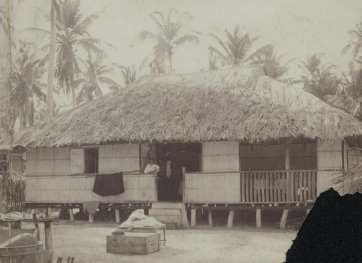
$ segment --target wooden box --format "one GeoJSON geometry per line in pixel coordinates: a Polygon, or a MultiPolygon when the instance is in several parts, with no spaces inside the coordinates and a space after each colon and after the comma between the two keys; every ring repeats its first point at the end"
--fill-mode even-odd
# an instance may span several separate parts
{"type": "Polygon", "coordinates": [[[160,250],[160,233],[143,233],[125,232],[124,235],[111,235],[107,236],[106,253],[122,254],[149,254],[160,250]]]}

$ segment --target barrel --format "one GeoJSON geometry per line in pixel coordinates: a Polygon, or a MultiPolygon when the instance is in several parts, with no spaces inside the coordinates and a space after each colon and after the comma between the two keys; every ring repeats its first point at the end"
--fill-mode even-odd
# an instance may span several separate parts
{"type": "Polygon", "coordinates": [[[32,235],[28,234],[22,234],[0,245],[0,262],[3,263],[43,263],[44,259],[43,254],[44,254],[44,250],[42,242],[36,241],[35,242],[28,238],[32,235]],[[28,241],[30,241],[29,244],[22,244],[28,241]],[[20,243],[22,245],[16,245],[20,243]],[[13,239],[13,244],[12,242],[13,239]]]}

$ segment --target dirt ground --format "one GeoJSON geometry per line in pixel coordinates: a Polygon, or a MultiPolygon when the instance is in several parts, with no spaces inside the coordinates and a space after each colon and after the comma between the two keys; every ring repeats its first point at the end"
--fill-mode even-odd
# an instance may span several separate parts
{"type": "Polygon", "coordinates": [[[167,230],[167,239],[166,246],[162,247],[160,251],[149,255],[130,255],[106,254],[106,238],[118,225],[106,223],[100,223],[90,224],[83,222],[61,222],[53,225],[53,239],[55,254],[55,259],[59,256],[66,257],[71,256],[75,257],[75,263],[85,262],[84,263],[106,262],[155,263],[170,262],[174,263],[183,262],[191,263],[196,262],[246,262],[250,263],[255,262],[283,262],[285,258],[285,254],[296,235],[296,231],[292,233],[271,228],[258,230],[254,228],[244,228],[236,227],[229,229],[225,227],[219,227],[199,226],[195,229],[179,230],[167,230]]]}

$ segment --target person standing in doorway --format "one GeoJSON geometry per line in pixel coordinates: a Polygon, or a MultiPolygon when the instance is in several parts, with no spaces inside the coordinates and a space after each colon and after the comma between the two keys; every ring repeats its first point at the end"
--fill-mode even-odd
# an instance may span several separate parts
{"type": "Polygon", "coordinates": [[[148,174],[152,173],[156,176],[160,169],[160,167],[156,164],[155,164],[153,159],[150,159],[144,170],[144,173],[148,174]]]}

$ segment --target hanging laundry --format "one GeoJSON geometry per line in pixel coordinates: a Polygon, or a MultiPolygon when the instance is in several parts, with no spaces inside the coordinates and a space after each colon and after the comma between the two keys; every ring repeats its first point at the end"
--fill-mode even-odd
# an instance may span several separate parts
{"type": "Polygon", "coordinates": [[[125,191],[123,179],[123,173],[121,172],[122,173],[106,174],[97,174],[95,180],[93,188],[93,192],[101,196],[106,197],[104,196],[118,195],[124,193],[125,191]]]}

